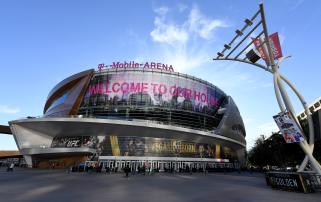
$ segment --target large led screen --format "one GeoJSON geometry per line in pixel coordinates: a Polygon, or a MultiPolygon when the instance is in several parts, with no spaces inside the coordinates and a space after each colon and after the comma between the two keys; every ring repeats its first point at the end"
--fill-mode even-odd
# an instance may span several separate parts
{"type": "Polygon", "coordinates": [[[117,136],[116,136],[75,136],[71,137],[54,137],[51,146],[53,148],[78,148],[83,147],[97,149],[97,155],[102,156],[142,156],[165,157],[182,157],[205,158],[231,158],[235,157],[235,152],[231,149],[227,147],[222,147],[221,151],[216,151],[217,148],[215,144],[194,143],[175,139],[170,139],[146,137],[117,136]],[[215,155],[219,152],[219,156],[215,155]]]}
{"type": "Polygon", "coordinates": [[[188,78],[172,74],[166,74],[158,72],[128,71],[116,72],[110,72],[107,74],[96,75],[91,82],[85,95],[82,106],[117,105],[142,105],[163,107],[176,109],[180,109],[211,114],[217,110],[222,103],[225,97],[225,94],[215,86],[203,83],[196,79],[188,78]]]}
{"type": "Polygon", "coordinates": [[[195,143],[178,140],[158,138],[142,137],[132,137],[110,136],[106,136],[103,140],[99,145],[100,155],[103,156],[142,156],[175,157],[183,157],[206,158],[215,158],[215,145],[207,144],[195,143]]]}

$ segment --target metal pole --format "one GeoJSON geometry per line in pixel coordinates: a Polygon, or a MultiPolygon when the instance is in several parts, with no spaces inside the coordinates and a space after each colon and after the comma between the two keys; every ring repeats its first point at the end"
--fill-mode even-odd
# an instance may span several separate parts
{"type": "Polygon", "coordinates": [[[301,102],[305,111],[309,125],[309,142],[310,146],[313,145],[314,145],[314,131],[313,122],[310,111],[309,112],[308,106],[302,95],[301,95],[292,83],[284,76],[280,74],[280,76],[288,85],[294,92],[297,96],[301,102]]]}
{"type": "MultiPolygon", "coordinates": [[[[278,65],[276,65],[274,61],[272,49],[270,44],[268,32],[266,23],[265,19],[263,3],[261,3],[260,6],[261,16],[263,29],[265,37],[266,44],[268,51],[268,56],[272,69],[274,76],[274,86],[277,99],[278,103],[280,107],[281,111],[285,111],[284,106],[281,104],[280,93],[283,100],[283,102],[286,108],[294,119],[299,128],[301,128],[301,127],[296,117],[294,109],[285,89],[284,88],[282,81],[278,72],[278,65]]],[[[310,161],[315,171],[319,174],[321,174],[321,167],[320,165],[313,156],[312,154],[313,150],[306,141],[300,142],[300,146],[310,161]]],[[[311,127],[312,131],[310,131],[310,137],[313,137],[312,139],[314,139],[314,135],[313,128],[313,122],[311,126],[309,121],[309,130],[311,127]]],[[[304,164],[307,161],[303,161],[304,164]]],[[[302,169],[302,166],[299,167],[302,169]]]]}
{"type": "MultiPolygon", "coordinates": [[[[299,128],[300,128],[302,132],[303,134],[303,131],[301,127],[297,118],[296,117],[295,111],[291,102],[287,93],[287,92],[284,87],[282,80],[281,80],[278,72],[273,73],[277,75],[277,83],[280,90],[281,95],[284,101],[284,103],[291,116],[294,120],[299,128]]],[[[306,138],[304,134],[305,140],[306,138]]]]}
{"type": "MultiPolygon", "coordinates": [[[[316,172],[321,175],[321,172],[320,165],[313,156],[312,153],[312,151],[308,143],[307,143],[305,139],[303,142],[300,142],[300,146],[309,159],[315,171],[316,172]]],[[[290,102],[286,93],[283,86],[282,81],[281,82],[279,75],[278,78],[278,86],[279,88],[284,101],[285,105],[289,111],[293,118],[293,112],[289,107],[289,102],[290,102]]],[[[300,165],[301,171],[303,166],[301,166],[300,165]]],[[[303,162],[305,162],[304,160],[303,162]]]]}
{"type": "Polygon", "coordinates": [[[283,103],[281,99],[279,87],[278,89],[278,77],[274,74],[273,73],[274,88],[275,93],[279,107],[281,110],[281,111],[285,111],[285,108],[283,103]]]}
{"type": "MultiPolygon", "coordinates": [[[[314,145],[314,134],[313,121],[307,104],[303,97],[294,86],[287,78],[280,74],[280,76],[291,88],[295,93],[301,102],[304,108],[305,112],[306,113],[309,127],[309,144],[310,148],[312,151],[313,153],[314,145]]],[[[300,166],[298,170],[300,172],[304,171],[305,168],[308,162],[308,156],[305,156],[305,157],[300,166]]]]}
{"type": "Polygon", "coordinates": [[[309,146],[309,145],[306,141],[306,140],[302,142],[300,142],[300,146],[308,158],[314,170],[317,174],[321,175],[321,167],[317,160],[314,157],[312,153],[313,153],[309,146]]]}
{"type": "Polygon", "coordinates": [[[270,63],[270,64],[272,67],[272,69],[274,72],[277,71],[277,66],[276,68],[275,64],[272,51],[271,46],[269,40],[268,30],[267,27],[265,18],[264,11],[263,3],[262,3],[258,6],[260,6],[260,10],[262,23],[263,29],[264,34],[267,47],[268,51],[268,56],[270,63]]]}

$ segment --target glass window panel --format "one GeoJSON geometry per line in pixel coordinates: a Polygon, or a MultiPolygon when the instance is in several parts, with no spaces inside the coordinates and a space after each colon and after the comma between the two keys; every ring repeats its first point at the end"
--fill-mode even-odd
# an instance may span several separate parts
{"type": "MultiPolygon", "coordinates": [[[[153,71],[141,71],[126,70],[122,71],[111,71],[102,73],[95,76],[90,83],[80,108],[81,113],[88,113],[89,109],[93,107],[100,106],[100,114],[105,114],[105,116],[115,116],[115,114],[120,117],[124,116],[132,118],[137,118],[160,121],[166,123],[183,125],[189,127],[211,129],[217,125],[221,117],[217,117],[216,112],[224,100],[226,96],[223,91],[212,85],[201,80],[181,74],[170,74],[153,71]],[[124,109],[115,113],[121,106],[124,109]]],[[[97,111],[90,115],[95,116],[97,111]]]]}

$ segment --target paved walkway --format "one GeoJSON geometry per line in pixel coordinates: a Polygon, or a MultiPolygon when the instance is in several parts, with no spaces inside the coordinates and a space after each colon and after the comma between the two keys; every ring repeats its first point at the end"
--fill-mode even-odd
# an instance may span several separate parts
{"type": "Polygon", "coordinates": [[[17,169],[13,172],[5,172],[5,168],[0,168],[0,201],[8,202],[13,201],[40,201],[44,202],[53,201],[57,202],[68,201],[86,202],[93,201],[118,201],[157,202],[161,201],[172,202],[189,202],[196,201],[200,202],[211,201],[231,201],[246,202],[275,201],[288,202],[298,201],[302,202],[307,201],[321,201],[321,193],[317,193],[307,194],[283,191],[273,190],[265,184],[265,180],[263,174],[235,173],[211,173],[207,175],[199,173],[190,175],[188,174],[168,174],[164,173],[152,175],[140,175],[130,176],[127,180],[123,174],[107,174],[67,173],[61,170],[46,170],[24,169],[17,169]]]}

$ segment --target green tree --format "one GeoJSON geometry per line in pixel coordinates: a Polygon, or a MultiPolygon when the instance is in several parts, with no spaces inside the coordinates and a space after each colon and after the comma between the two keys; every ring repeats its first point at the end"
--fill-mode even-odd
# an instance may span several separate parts
{"type": "Polygon", "coordinates": [[[248,162],[249,164],[261,167],[269,165],[272,166],[276,166],[283,167],[290,166],[292,167],[300,164],[304,157],[304,155],[301,149],[298,144],[294,143],[290,144],[286,144],[281,134],[277,133],[274,133],[268,138],[262,135],[257,139],[253,148],[249,151],[248,158],[248,162]]]}

